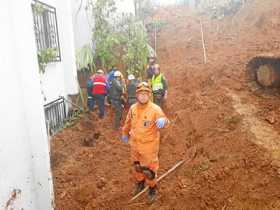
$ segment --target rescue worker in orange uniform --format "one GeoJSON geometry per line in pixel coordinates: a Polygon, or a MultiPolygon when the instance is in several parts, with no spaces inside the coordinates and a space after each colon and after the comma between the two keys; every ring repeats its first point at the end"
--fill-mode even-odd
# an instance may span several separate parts
{"type": "Polygon", "coordinates": [[[137,87],[136,91],[137,103],[132,105],[128,113],[122,133],[122,141],[130,143],[131,151],[131,155],[134,166],[134,172],[133,174],[136,181],[136,188],[134,193],[135,195],[144,189],[146,183],[149,187],[148,198],[150,203],[154,201],[156,197],[156,184],[157,173],[159,166],[159,161],[158,157],[160,140],[160,130],[168,126],[169,122],[165,115],[159,106],[151,102],[150,100],[152,92],[150,87],[148,83],[142,81],[137,87]]]}

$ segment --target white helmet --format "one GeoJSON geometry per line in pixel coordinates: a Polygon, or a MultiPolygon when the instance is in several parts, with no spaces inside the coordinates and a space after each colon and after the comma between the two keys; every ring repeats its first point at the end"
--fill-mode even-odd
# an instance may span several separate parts
{"type": "Polygon", "coordinates": [[[129,75],[128,76],[128,80],[134,80],[135,78],[135,76],[131,74],[129,75]]]}
{"type": "Polygon", "coordinates": [[[121,77],[121,75],[122,75],[120,71],[115,71],[114,73],[114,77],[121,77]]]}
{"type": "Polygon", "coordinates": [[[96,73],[100,74],[104,74],[104,71],[101,69],[100,69],[96,71],[98,72],[96,73]]]}

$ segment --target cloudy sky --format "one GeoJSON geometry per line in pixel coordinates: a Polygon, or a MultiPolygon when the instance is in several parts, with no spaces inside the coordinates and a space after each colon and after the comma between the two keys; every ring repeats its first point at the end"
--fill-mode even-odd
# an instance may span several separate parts
{"type": "MultiPolygon", "coordinates": [[[[134,9],[133,0],[116,0],[116,2],[117,8],[121,10],[121,11],[128,12],[134,9]]],[[[172,4],[176,3],[178,0],[152,0],[155,2],[161,5],[165,5],[172,4]]]]}
{"type": "Polygon", "coordinates": [[[165,5],[172,4],[176,3],[176,0],[156,0],[156,2],[162,4],[160,5],[165,5]]]}

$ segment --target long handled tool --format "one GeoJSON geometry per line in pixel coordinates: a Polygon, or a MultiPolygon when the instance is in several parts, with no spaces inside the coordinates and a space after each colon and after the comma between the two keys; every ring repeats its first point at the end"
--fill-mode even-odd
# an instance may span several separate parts
{"type": "MultiPolygon", "coordinates": [[[[191,151],[189,156],[190,156],[188,160],[188,162],[187,159],[182,160],[177,163],[171,168],[157,179],[157,182],[161,181],[161,180],[176,169],[184,163],[187,161],[187,163],[191,162],[195,157],[196,155],[196,148],[193,148],[195,149],[191,151]]],[[[130,201],[131,202],[138,198],[141,195],[147,191],[149,187],[147,185],[143,190],[133,197],[130,201]]]]}
{"type": "Polygon", "coordinates": [[[74,103],[62,96],[59,97],[62,98],[67,102],[77,108],[81,110],[84,110],[84,108],[74,103]]]}
{"type": "MultiPolygon", "coordinates": [[[[186,160],[182,160],[180,161],[171,168],[165,173],[158,178],[157,181],[158,182],[165,177],[170,173],[176,169],[178,167],[183,164],[186,160]]],[[[147,191],[149,187],[147,185],[142,191],[133,197],[130,201],[131,202],[138,198],[138,197],[147,191]]]]}

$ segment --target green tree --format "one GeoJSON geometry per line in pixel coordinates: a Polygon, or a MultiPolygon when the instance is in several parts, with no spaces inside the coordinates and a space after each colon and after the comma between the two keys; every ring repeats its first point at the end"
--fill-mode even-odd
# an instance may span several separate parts
{"type": "Polygon", "coordinates": [[[127,73],[129,74],[133,74],[137,76],[143,76],[147,62],[147,58],[149,54],[148,45],[148,41],[146,29],[144,25],[141,21],[135,21],[131,16],[126,22],[125,28],[128,29],[123,31],[123,35],[126,42],[126,44],[124,48],[124,53],[122,59],[127,69],[127,73]]]}
{"type": "Polygon", "coordinates": [[[90,5],[91,5],[94,23],[93,36],[93,40],[95,44],[95,58],[101,66],[106,68],[110,66],[115,65],[117,60],[115,54],[114,50],[119,43],[119,40],[115,33],[114,33],[112,24],[110,22],[110,18],[112,18],[116,10],[115,3],[113,0],[97,0],[95,1],[91,1],[90,5]]]}
{"type": "Polygon", "coordinates": [[[97,66],[108,68],[116,65],[117,64],[123,64],[125,67],[125,73],[132,73],[138,76],[142,76],[146,66],[147,58],[149,54],[148,45],[147,32],[145,26],[139,18],[132,15],[122,15],[120,18],[116,13],[116,8],[114,0],[89,0],[94,22],[93,36],[93,40],[95,51],[95,61],[97,62],[97,66]]]}

